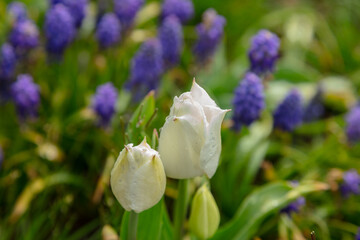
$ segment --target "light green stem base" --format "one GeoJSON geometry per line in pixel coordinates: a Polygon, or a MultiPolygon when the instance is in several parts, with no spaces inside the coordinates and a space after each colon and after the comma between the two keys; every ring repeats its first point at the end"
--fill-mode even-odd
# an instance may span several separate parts
{"type": "Polygon", "coordinates": [[[132,211],[131,210],[129,218],[128,233],[128,240],[136,240],[137,234],[138,216],[138,214],[136,212],[132,211]]]}
{"type": "Polygon", "coordinates": [[[177,240],[181,240],[182,238],[182,234],[183,226],[187,211],[189,198],[188,187],[189,189],[189,180],[187,179],[180,179],[178,185],[178,196],[175,204],[174,223],[174,239],[177,240]]]}

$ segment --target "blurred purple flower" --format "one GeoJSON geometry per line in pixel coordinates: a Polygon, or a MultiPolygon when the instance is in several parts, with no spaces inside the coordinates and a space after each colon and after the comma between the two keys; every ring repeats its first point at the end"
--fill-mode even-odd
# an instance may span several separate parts
{"type": "Polygon", "coordinates": [[[134,93],[134,99],[139,100],[147,94],[150,90],[154,90],[158,87],[159,83],[163,70],[162,50],[158,39],[150,39],[144,42],[138,51],[132,59],[131,68],[130,78],[126,85],[126,88],[134,93]]]}
{"type": "Polygon", "coordinates": [[[233,103],[234,107],[233,114],[234,130],[240,130],[242,124],[249,126],[253,121],[258,119],[261,113],[265,106],[264,97],[264,92],[262,82],[260,78],[256,74],[249,72],[245,76],[238,87],[236,88],[233,103]]]}
{"type": "Polygon", "coordinates": [[[87,5],[88,4],[88,0],[50,0],[52,6],[54,6],[57,4],[62,4],[66,7],[67,7],[70,14],[73,17],[76,28],[79,28],[81,25],[84,18],[85,18],[87,5]]]}
{"type": "Polygon", "coordinates": [[[310,101],[304,110],[304,114],[303,118],[304,122],[309,122],[317,120],[322,117],[324,113],[323,96],[323,89],[319,86],[315,94],[310,101]]]}
{"type": "Polygon", "coordinates": [[[351,194],[358,195],[360,194],[360,176],[356,170],[354,169],[352,169],[344,173],[343,178],[343,182],[340,187],[341,193],[342,193],[344,197],[349,197],[351,194]]]}
{"type": "Polygon", "coordinates": [[[74,38],[76,31],[74,24],[73,19],[68,10],[65,6],[61,4],[57,4],[49,9],[46,15],[45,24],[44,29],[45,27],[45,33],[47,40],[46,48],[49,53],[59,56],[61,56],[66,48],[74,38]]]}
{"type": "Polygon", "coordinates": [[[13,19],[17,21],[26,20],[27,18],[27,13],[25,5],[21,2],[16,1],[12,2],[7,6],[7,12],[12,18],[13,19]]]}
{"type": "Polygon", "coordinates": [[[248,53],[248,58],[249,56],[251,66],[250,67],[250,71],[257,73],[259,75],[265,74],[269,72],[274,72],[275,64],[279,56],[279,52],[280,42],[279,38],[271,32],[267,30],[261,30],[251,39],[251,45],[250,49],[248,53]]]}
{"type": "Polygon", "coordinates": [[[198,62],[204,63],[212,57],[220,42],[222,38],[224,30],[224,26],[226,22],[225,18],[217,14],[217,12],[213,9],[208,9],[203,15],[203,21],[196,27],[198,38],[193,50],[194,53],[198,62]]]}
{"type": "Polygon", "coordinates": [[[13,48],[10,44],[6,43],[5,43],[1,46],[0,53],[0,81],[8,79],[13,76],[15,70],[16,64],[16,57],[15,52],[13,48]]]}
{"type": "Polygon", "coordinates": [[[285,98],[278,106],[274,112],[273,116],[274,118],[274,127],[286,131],[290,132],[294,130],[297,126],[301,124],[302,120],[303,112],[302,100],[301,96],[297,90],[291,90],[285,98]]]}
{"type": "Polygon", "coordinates": [[[143,5],[144,4],[144,0],[114,0],[114,10],[121,23],[123,28],[125,29],[129,28],[132,24],[135,18],[137,13],[143,5]]]}
{"type": "Polygon", "coordinates": [[[94,111],[95,111],[99,118],[99,122],[101,126],[105,127],[109,125],[112,118],[115,112],[115,107],[117,100],[118,95],[117,90],[113,85],[112,83],[108,82],[97,87],[96,92],[92,99],[92,107],[94,111]]]}
{"type": "Polygon", "coordinates": [[[179,62],[180,55],[182,51],[183,43],[183,36],[182,27],[180,22],[176,16],[172,15],[165,18],[159,30],[159,39],[161,44],[162,50],[162,54],[165,67],[169,68],[175,65],[179,62]]]}
{"type": "Polygon", "coordinates": [[[300,211],[301,207],[303,207],[306,203],[306,201],[304,197],[300,197],[295,200],[296,201],[291,202],[291,203],[281,210],[281,212],[285,213],[289,215],[294,212],[297,213],[300,211]]]}
{"type": "Polygon", "coordinates": [[[13,46],[15,48],[20,50],[21,51],[26,51],[36,47],[39,43],[39,32],[37,27],[32,21],[28,19],[23,19],[25,20],[16,21],[14,24],[9,37],[9,41],[13,46]]]}
{"type": "Polygon", "coordinates": [[[28,117],[36,117],[38,108],[40,101],[40,97],[39,86],[33,82],[33,78],[27,74],[22,74],[17,77],[17,81],[12,84],[11,88],[11,92],[12,96],[18,115],[21,120],[25,120],[28,117]]]}
{"type": "Polygon", "coordinates": [[[164,0],[162,7],[161,19],[163,20],[167,17],[171,15],[173,15],[177,16],[179,20],[183,23],[187,22],[189,20],[193,17],[194,13],[194,8],[193,4],[191,0],[164,0]]]}
{"type": "Polygon", "coordinates": [[[355,236],[355,240],[360,240],[360,229],[359,227],[357,235],[355,236]]]}
{"type": "Polygon", "coordinates": [[[119,21],[115,14],[111,13],[106,13],[101,19],[97,27],[96,33],[96,37],[101,47],[106,48],[116,44],[116,43],[120,41],[121,33],[121,26],[119,21]]]}
{"type": "Polygon", "coordinates": [[[350,112],[346,117],[346,132],[348,140],[353,143],[358,142],[360,141],[360,106],[358,105],[354,107],[353,108],[350,112]]]}

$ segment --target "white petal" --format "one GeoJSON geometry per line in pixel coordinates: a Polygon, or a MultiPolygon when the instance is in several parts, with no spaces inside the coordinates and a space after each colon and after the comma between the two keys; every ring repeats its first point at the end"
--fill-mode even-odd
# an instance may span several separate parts
{"type": "Polygon", "coordinates": [[[205,90],[201,87],[194,81],[190,92],[194,100],[198,102],[203,106],[212,106],[217,107],[216,103],[214,102],[205,90]]]}
{"type": "Polygon", "coordinates": [[[165,169],[166,175],[169,177],[179,179],[190,178],[203,175],[203,171],[200,167],[200,152],[204,142],[204,133],[205,129],[204,125],[193,126],[191,121],[189,122],[190,117],[183,116],[176,118],[167,118],[166,122],[161,131],[159,142],[159,153],[165,169]]]}
{"type": "Polygon", "coordinates": [[[202,149],[200,155],[200,165],[203,170],[210,179],[215,173],[218,166],[221,149],[221,125],[224,117],[228,110],[223,110],[219,109],[222,110],[217,115],[213,117],[206,131],[205,139],[205,143],[202,149]]]}

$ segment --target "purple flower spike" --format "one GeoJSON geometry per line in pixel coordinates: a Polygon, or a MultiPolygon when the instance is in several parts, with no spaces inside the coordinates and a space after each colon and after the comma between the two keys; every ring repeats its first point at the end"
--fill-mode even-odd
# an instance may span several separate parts
{"type": "Polygon", "coordinates": [[[192,18],[194,14],[194,9],[193,4],[191,0],[164,0],[162,7],[161,19],[163,20],[167,17],[171,15],[175,15],[183,24],[192,18]]]}
{"type": "Polygon", "coordinates": [[[115,14],[111,13],[106,13],[101,19],[97,27],[96,33],[96,37],[101,47],[106,48],[114,45],[120,41],[121,33],[121,26],[119,21],[115,14]]]}
{"type": "Polygon", "coordinates": [[[233,102],[234,108],[233,123],[234,121],[234,130],[240,130],[242,124],[249,126],[253,121],[258,119],[261,113],[265,106],[264,97],[264,92],[262,82],[260,78],[256,74],[248,72],[242,81],[235,91],[235,94],[233,102]]]}
{"type": "Polygon", "coordinates": [[[324,112],[323,97],[323,89],[319,85],[315,94],[306,107],[305,107],[303,119],[306,122],[311,122],[319,119],[323,116],[324,112]]]}
{"type": "Polygon", "coordinates": [[[346,117],[346,132],[348,140],[352,143],[359,142],[360,140],[360,106],[358,105],[359,106],[355,106],[346,117]]]}
{"type": "Polygon", "coordinates": [[[46,48],[49,53],[54,55],[61,56],[66,48],[74,38],[76,30],[74,25],[73,18],[70,14],[68,10],[63,4],[58,4],[47,11],[45,22],[45,33],[47,40],[46,48]]]}
{"type": "Polygon", "coordinates": [[[31,118],[37,116],[37,112],[40,101],[40,97],[39,86],[33,82],[33,78],[27,74],[22,74],[17,77],[17,81],[13,83],[11,87],[11,91],[13,99],[18,115],[21,120],[24,120],[29,117],[31,118]]]}
{"type": "Polygon", "coordinates": [[[27,13],[25,5],[21,2],[20,2],[14,1],[16,2],[12,2],[8,5],[7,10],[8,13],[14,20],[19,21],[27,19],[27,13]]]}
{"type": "Polygon", "coordinates": [[[10,44],[6,43],[5,43],[1,46],[0,53],[0,82],[2,78],[2,80],[6,80],[12,77],[14,73],[16,65],[16,57],[15,52],[13,48],[10,44]]]}
{"type": "Polygon", "coordinates": [[[132,24],[135,18],[137,13],[143,5],[144,4],[144,0],[114,0],[114,10],[121,23],[123,28],[125,29],[129,28],[132,24]]]}
{"type": "Polygon", "coordinates": [[[343,178],[343,182],[340,187],[341,192],[343,195],[346,198],[353,194],[355,195],[359,195],[360,193],[360,176],[356,170],[354,169],[352,169],[344,173],[343,178]]]}
{"type": "Polygon", "coordinates": [[[175,65],[179,62],[180,55],[182,51],[183,43],[183,36],[182,27],[180,22],[176,16],[172,15],[164,20],[159,30],[159,38],[161,45],[162,49],[162,53],[164,64],[166,68],[170,68],[175,65]]]}
{"type": "Polygon", "coordinates": [[[355,240],[360,240],[360,229],[359,227],[357,235],[355,236],[355,240]]]}
{"type": "Polygon", "coordinates": [[[304,197],[300,197],[298,198],[287,206],[280,211],[289,215],[294,212],[297,213],[300,211],[301,207],[303,207],[306,203],[306,201],[304,197]]]}
{"type": "Polygon", "coordinates": [[[303,114],[302,99],[298,91],[296,90],[292,90],[279,105],[274,112],[274,127],[277,128],[290,132],[294,130],[297,126],[301,124],[303,114]]]}
{"type": "Polygon", "coordinates": [[[132,60],[131,69],[131,75],[129,80],[126,85],[126,88],[134,93],[134,100],[140,100],[144,96],[150,91],[155,89],[158,87],[161,76],[163,72],[163,68],[162,51],[159,41],[156,39],[151,39],[144,42],[132,60]]]}
{"type": "Polygon", "coordinates": [[[271,32],[267,30],[261,30],[251,39],[251,46],[248,55],[251,64],[250,71],[257,73],[258,75],[262,75],[268,73],[272,73],[274,70],[276,62],[279,56],[279,52],[280,42],[279,38],[271,32]]]}
{"type": "Polygon", "coordinates": [[[97,87],[95,95],[93,96],[92,103],[92,107],[94,111],[95,111],[99,118],[99,122],[101,126],[105,127],[109,125],[113,116],[115,112],[115,107],[117,100],[118,94],[116,89],[113,85],[112,83],[106,83],[97,87]]]}
{"type": "Polygon", "coordinates": [[[16,21],[11,32],[10,31],[9,41],[13,46],[15,48],[20,50],[18,51],[26,51],[36,47],[39,43],[39,32],[37,27],[31,20],[27,19],[19,21],[16,21]]]}
{"type": "Polygon", "coordinates": [[[67,7],[70,14],[73,17],[76,28],[78,28],[81,26],[82,22],[86,15],[86,10],[88,2],[88,0],[51,0],[51,5],[54,6],[57,4],[62,4],[67,7]]]}
{"type": "Polygon", "coordinates": [[[208,9],[203,15],[203,22],[197,26],[196,30],[197,30],[198,39],[195,45],[193,50],[195,55],[198,62],[203,63],[207,61],[212,57],[216,50],[222,38],[226,21],[225,18],[217,14],[217,12],[213,9],[208,9]]]}

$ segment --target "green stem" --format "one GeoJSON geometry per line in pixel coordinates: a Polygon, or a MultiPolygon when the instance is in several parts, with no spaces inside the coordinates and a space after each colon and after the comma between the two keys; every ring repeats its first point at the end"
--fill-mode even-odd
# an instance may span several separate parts
{"type": "Polygon", "coordinates": [[[138,218],[138,214],[136,212],[132,211],[130,213],[128,227],[128,240],[136,240],[137,232],[138,218]]]}
{"type": "Polygon", "coordinates": [[[175,240],[181,240],[182,236],[183,224],[186,216],[189,198],[188,190],[189,186],[189,180],[187,179],[180,179],[178,185],[178,196],[175,204],[174,225],[175,229],[174,230],[174,234],[175,240]]]}

